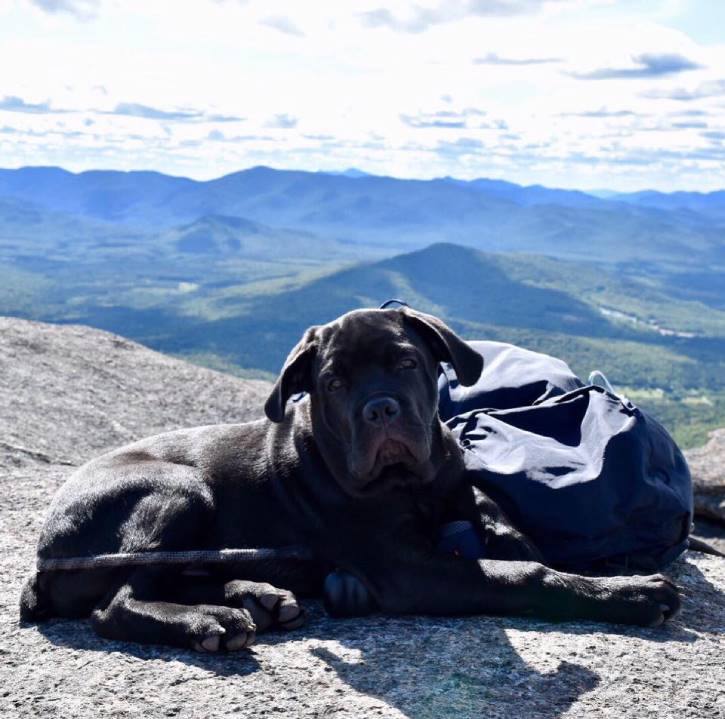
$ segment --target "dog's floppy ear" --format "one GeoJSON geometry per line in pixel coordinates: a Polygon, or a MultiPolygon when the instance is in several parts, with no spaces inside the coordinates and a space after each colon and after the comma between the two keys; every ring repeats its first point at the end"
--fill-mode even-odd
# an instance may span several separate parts
{"type": "Polygon", "coordinates": [[[313,361],[316,353],[316,333],[317,327],[310,327],[300,341],[292,350],[287,358],[273,389],[264,406],[266,416],[272,421],[278,423],[283,422],[287,402],[291,395],[302,392],[308,392],[312,390],[313,383],[311,373],[313,361]]]}
{"type": "Polygon", "coordinates": [[[437,361],[451,363],[461,385],[470,386],[476,383],[480,377],[484,362],[482,356],[472,348],[439,319],[433,316],[406,308],[400,308],[406,321],[418,332],[427,343],[437,361]]]}

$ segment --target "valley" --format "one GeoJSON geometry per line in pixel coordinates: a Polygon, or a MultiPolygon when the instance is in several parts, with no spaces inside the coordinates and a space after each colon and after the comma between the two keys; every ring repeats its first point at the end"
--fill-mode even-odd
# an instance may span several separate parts
{"type": "Polygon", "coordinates": [[[55,167],[0,171],[0,314],[64,323],[82,323],[116,332],[158,349],[238,375],[272,378],[305,328],[357,307],[376,306],[389,297],[401,297],[413,306],[440,316],[466,337],[509,341],[565,358],[582,377],[597,368],[664,423],[686,447],[704,441],[708,429],[725,424],[725,203],[719,193],[701,197],[660,196],[599,198],[582,193],[486,180],[464,182],[446,178],[431,181],[279,171],[260,167],[204,183],[152,173],[95,172],[73,175],[55,167]]]}

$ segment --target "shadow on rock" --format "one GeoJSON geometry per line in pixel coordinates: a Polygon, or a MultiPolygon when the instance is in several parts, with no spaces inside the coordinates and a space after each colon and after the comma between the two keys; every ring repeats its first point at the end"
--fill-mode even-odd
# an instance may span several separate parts
{"type": "MultiPolygon", "coordinates": [[[[536,621],[530,620],[518,625],[509,625],[507,621],[516,621],[503,619],[504,626],[517,629],[524,632],[529,631],[539,634],[557,633],[571,635],[608,635],[618,637],[635,637],[653,643],[663,643],[680,642],[689,643],[697,641],[699,635],[682,621],[682,614],[665,624],[657,627],[646,627],[588,622],[558,622],[536,621]]],[[[689,615],[684,618],[689,621],[689,615]]]]}
{"type": "MultiPolygon", "coordinates": [[[[695,631],[702,631],[722,633],[723,621],[723,608],[725,604],[725,594],[709,580],[697,565],[685,559],[677,562],[671,569],[670,573],[677,583],[682,587],[684,595],[682,613],[675,621],[673,626],[681,625],[685,628],[690,628],[695,631]]],[[[721,557],[714,561],[725,562],[721,557]]]]}
{"type": "Polygon", "coordinates": [[[569,662],[559,662],[552,671],[542,672],[526,663],[509,641],[502,626],[494,620],[381,619],[381,625],[366,638],[342,640],[343,647],[359,651],[359,659],[343,658],[326,646],[315,647],[310,652],[335,670],[340,679],[356,691],[378,699],[412,719],[484,716],[488,717],[511,716],[513,706],[518,716],[552,719],[563,714],[584,694],[599,685],[600,677],[585,667],[569,662]]]}
{"type": "Polygon", "coordinates": [[[161,660],[171,662],[176,661],[202,668],[220,676],[241,676],[250,674],[258,670],[259,666],[255,656],[249,652],[239,652],[232,654],[205,654],[177,648],[111,640],[100,637],[91,628],[89,622],[76,620],[51,620],[45,623],[21,625],[29,628],[34,627],[54,645],[97,652],[111,653],[118,652],[143,660],[161,660]]]}
{"type": "MultiPolygon", "coordinates": [[[[553,662],[551,671],[540,671],[525,662],[506,637],[506,627],[524,628],[525,621],[489,618],[389,617],[379,615],[353,620],[334,620],[327,617],[318,602],[311,602],[310,622],[295,633],[269,633],[258,636],[258,645],[273,645],[284,653],[284,643],[291,641],[309,642],[310,662],[322,661],[351,689],[398,710],[412,719],[470,716],[509,716],[513,701],[518,714],[546,719],[560,716],[585,693],[599,685],[599,676],[585,667],[569,662],[553,662]]],[[[221,676],[245,676],[261,669],[253,651],[224,655],[205,655],[185,650],[106,640],[96,635],[87,621],[53,620],[36,627],[52,644],[97,652],[118,652],[143,660],[179,661],[221,676]]]]}

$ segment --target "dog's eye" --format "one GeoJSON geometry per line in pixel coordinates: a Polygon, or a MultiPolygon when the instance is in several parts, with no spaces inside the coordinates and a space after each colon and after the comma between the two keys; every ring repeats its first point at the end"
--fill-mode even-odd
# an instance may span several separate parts
{"type": "Polygon", "coordinates": [[[418,365],[417,361],[412,358],[406,358],[401,360],[398,366],[401,369],[415,369],[418,365]]]}
{"type": "Polygon", "coordinates": [[[342,388],[344,383],[341,379],[337,378],[333,378],[328,381],[327,386],[328,391],[333,392],[342,388]]]}

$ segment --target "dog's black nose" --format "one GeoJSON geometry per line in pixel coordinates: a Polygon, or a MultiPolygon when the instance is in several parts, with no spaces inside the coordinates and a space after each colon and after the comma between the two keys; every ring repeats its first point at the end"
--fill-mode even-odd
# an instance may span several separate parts
{"type": "Polygon", "coordinates": [[[394,398],[387,396],[370,399],[363,407],[363,417],[366,422],[375,425],[384,425],[392,421],[399,415],[401,410],[399,404],[394,398]]]}

